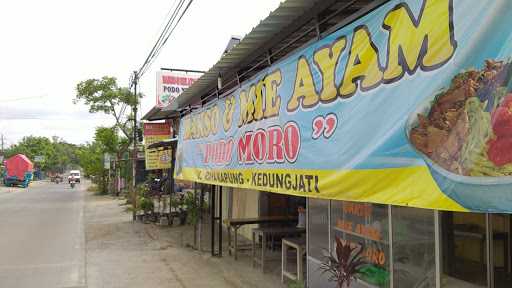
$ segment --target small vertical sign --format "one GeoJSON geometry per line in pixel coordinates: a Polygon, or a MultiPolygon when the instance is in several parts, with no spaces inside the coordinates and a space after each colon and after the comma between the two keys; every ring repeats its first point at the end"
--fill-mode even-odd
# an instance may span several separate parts
{"type": "Polygon", "coordinates": [[[104,153],[104,169],[110,169],[110,167],[111,157],[109,153],[104,153]]]}
{"type": "Polygon", "coordinates": [[[169,139],[171,134],[171,127],[169,123],[144,123],[144,134],[145,156],[146,170],[167,169],[171,167],[171,149],[161,149],[157,148],[153,149],[148,149],[148,146],[154,143],[169,139]]]}

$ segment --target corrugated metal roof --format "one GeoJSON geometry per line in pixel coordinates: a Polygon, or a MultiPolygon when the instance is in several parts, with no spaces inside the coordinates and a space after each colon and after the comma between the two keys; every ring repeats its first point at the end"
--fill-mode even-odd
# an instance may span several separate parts
{"type": "Polygon", "coordinates": [[[196,102],[200,101],[200,97],[216,87],[218,75],[230,72],[236,68],[238,64],[253,54],[265,43],[274,37],[291,24],[298,18],[306,14],[309,10],[320,2],[330,2],[323,0],[288,0],[281,3],[279,7],[271,13],[267,18],[263,20],[234,47],[227,53],[223,55],[219,61],[204,74],[190,87],[183,92],[173,103],[161,110],[168,111],[176,110],[196,102]]]}
{"type": "Polygon", "coordinates": [[[176,111],[164,111],[159,107],[155,106],[148,112],[143,116],[141,120],[152,121],[161,120],[176,117],[180,116],[178,115],[180,114],[176,111]]]}

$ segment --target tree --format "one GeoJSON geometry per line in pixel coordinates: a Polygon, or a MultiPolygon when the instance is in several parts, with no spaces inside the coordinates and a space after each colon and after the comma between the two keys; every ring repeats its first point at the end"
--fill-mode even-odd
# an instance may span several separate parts
{"type": "MultiPolygon", "coordinates": [[[[115,123],[114,128],[118,128],[128,140],[132,138],[130,117],[122,118],[125,116],[127,107],[133,107],[137,102],[133,93],[126,87],[119,87],[116,78],[105,76],[100,79],[90,79],[79,83],[76,88],[77,94],[74,103],[76,104],[82,101],[89,106],[89,113],[96,113],[100,112],[114,117],[115,123]]],[[[138,95],[139,99],[142,96],[138,95]]],[[[127,143],[130,144],[131,140],[127,143]]]]}
{"type": "MultiPolygon", "coordinates": [[[[114,126],[110,128],[101,128],[96,131],[95,139],[98,145],[103,145],[101,149],[110,153],[114,153],[119,161],[133,142],[133,126],[128,107],[132,107],[136,105],[138,98],[142,97],[140,94],[136,96],[126,87],[120,87],[117,82],[116,78],[105,76],[100,79],[88,79],[77,84],[76,90],[77,94],[74,100],[75,104],[82,102],[89,106],[89,113],[102,113],[110,115],[114,118],[115,122],[114,126]],[[121,136],[118,134],[120,130],[121,136]]],[[[119,171],[115,171],[118,178],[119,176],[119,171]]]]}
{"type": "Polygon", "coordinates": [[[84,173],[87,177],[91,177],[92,181],[98,186],[100,193],[108,193],[108,172],[104,167],[104,163],[103,158],[105,153],[114,154],[118,152],[119,144],[119,137],[116,128],[99,127],[96,128],[94,140],[92,143],[88,143],[81,148],[78,153],[80,165],[83,169],[84,173]]]}
{"type": "Polygon", "coordinates": [[[116,154],[117,153],[119,149],[120,141],[116,128],[98,127],[95,132],[95,140],[100,146],[101,144],[101,149],[106,153],[116,154]]]}
{"type": "Polygon", "coordinates": [[[107,187],[106,180],[106,172],[103,165],[103,154],[99,144],[96,142],[92,142],[82,146],[79,150],[78,153],[79,162],[85,176],[90,177],[93,182],[98,185],[100,192],[106,192],[107,187]]]}
{"type": "Polygon", "coordinates": [[[36,156],[42,156],[43,160],[35,164],[43,171],[64,173],[62,172],[71,167],[78,167],[78,159],[76,153],[78,148],[76,145],[68,143],[56,136],[51,139],[45,137],[27,136],[20,141],[6,150],[6,157],[10,157],[16,154],[25,154],[29,159],[34,160],[36,156]]]}

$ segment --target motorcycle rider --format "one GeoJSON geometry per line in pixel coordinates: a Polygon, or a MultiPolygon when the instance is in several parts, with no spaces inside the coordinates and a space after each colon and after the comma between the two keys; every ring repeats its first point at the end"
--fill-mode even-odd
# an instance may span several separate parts
{"type": "Polygon", "coordinates": [[[75,186],[76,181],[75,176],[71,176],[70,180],[69,178],[69,183],[71,188],[74,188],[75,186]]]}

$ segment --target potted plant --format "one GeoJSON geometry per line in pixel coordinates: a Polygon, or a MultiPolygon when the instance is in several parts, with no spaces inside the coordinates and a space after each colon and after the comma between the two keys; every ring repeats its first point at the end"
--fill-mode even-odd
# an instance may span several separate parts
{"type": "Polygon", "coordinates": [[[335,236],[336,245],[335,249],[335,253],[328,253],[325,261],[320,265],[320,270],[322,270],[322,274],[326,273],[329,274],[328,281],[336,283],[338,288],[350,287],[351,281],[356,280],[356,276],[361,273],[361,269],[368,265],[364,260],[364,256],[362,254],[364,248],[362,244],[358,245],[352,245],[347,241],[343,241],[337,236],[335,236]]]}
{"type": "Polygon", "coordinates": [[[183,200],[185,209],[186,209],[186,218],[185,218],[190,225],[196,225],[198,222],[202,213],[201,209],[202,207],[203,211],[208,210],[208,204],[207,202],[203,200],[202,206],[200,202],[201,202],[199,198],[197,197],[192,193],[186,193],[183,200]]]}
{"type": "Polygon", "coordinates": [[[141,210],[145,213],[143,215],[144,221],[145,222],[149,221],[148,220],[148,217],[151,216],[151,212],[153,211],[154,205],[152,199],[147,197],[141,196],[138,202],[140,209],[141,210]]]}

